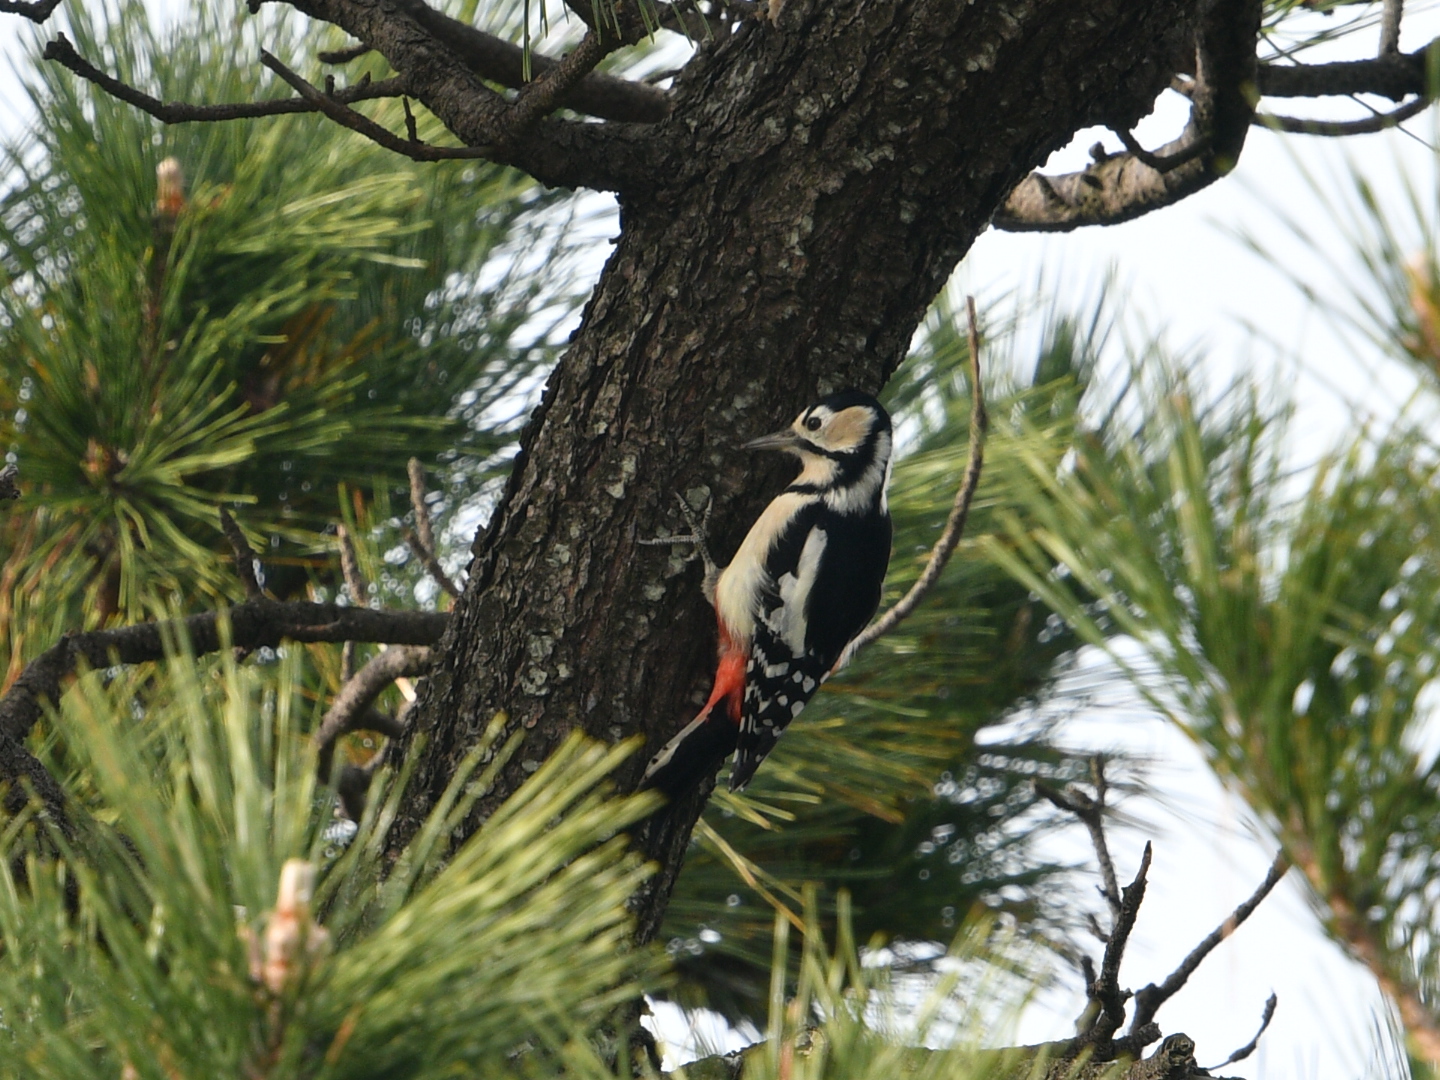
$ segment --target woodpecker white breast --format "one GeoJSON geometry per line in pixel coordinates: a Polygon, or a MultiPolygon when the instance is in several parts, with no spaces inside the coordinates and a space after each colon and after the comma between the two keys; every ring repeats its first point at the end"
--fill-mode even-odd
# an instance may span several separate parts
{"type": "Polygon", "coordinates": [[[851,390],[827,397],[803,411],[787,429],[748,443],[747,448],[784,450],[800,458],[801,474],[768,505],[746,535],[730,564],[719,573],[714,597],[720,634],[720,660],[714,688],[705,710],[654,758],[645,776],[658,787],[675,790],[700,753],[735,746],[730,789],[743,788],[791,720],[797,716],[877,610],[890,552],[891,526],[886,498],[892,445],[891,420],[882,406],[867,394],[851,390]],[[722,701],[725,715],[712,715],[722,701]]]}

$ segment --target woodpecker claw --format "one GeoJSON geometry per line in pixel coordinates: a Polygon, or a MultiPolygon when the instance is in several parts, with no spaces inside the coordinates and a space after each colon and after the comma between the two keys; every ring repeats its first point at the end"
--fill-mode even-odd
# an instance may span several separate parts
{"type": "Polygon", "coordinates": [[[710,553],[707,542],[709,522],[714,500],[707,495],[705,506],[698,517],[683,494],[675,492],[681,511],[691,531],[689,535],[670,535],[638,540],[639,544],[646,546],[660,546],[680,544],[691,545],[702,561],[704,572],[702,591],[713,608],[715,601],[715,589],[720,570],[710,553]]]}

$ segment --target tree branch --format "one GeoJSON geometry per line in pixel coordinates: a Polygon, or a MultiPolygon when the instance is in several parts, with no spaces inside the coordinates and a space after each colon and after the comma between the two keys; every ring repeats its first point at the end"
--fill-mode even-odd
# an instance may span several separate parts
{"type": "Polygon", "coordinates": [[[520,137],[542,118],[555,110],[566,96],[618,43],[607,45],[605,40],[593,29],[588,31],[577,46],[561,60],[524,87],[506,116],[505,133],[509,141],[520,137]]]}
{"type": "Polygon", "coordinates": [[[1419,114],[1429,107],[1431,100],[1427,97],[1420,97],[1392,111],[1352,121],[1326,121],[1261,113],[1256,115],[1252,122],[1256,126],[1265,127],[1284,132],[1291,133],[1338,137],[1379,132],[1395,126],[1419,114]]]}
{"type": "Polygon", "coordinates": [[[1108,787],[1104,771],[1105,759],[1101,754],[1091,759],[1092,779],[1096,787],[1096,796],[1092,798],[1077,786],[1063,793],[1038,780],[1034,784],[1037,793],[1061,810],[1071,813],[1085,825],[1090,836],[1102,877],[1101,893],[1111,910],[1112,920],[1118,920],[1121,907],[1121,894],[1104,830],[1105,799],[1108,787]]]}
{"type": "Polygon", "coordinates": [[[400,138],[369,118],[349,108],[342,102],[325,94],[297,74],[267,51],[261,49],[261,63],[272,71],[299,93],[302,99],[332,120],[362,135],[385,148],[417,161],[433,161],[457,159],[487,159],[493,156],[493,147],[439,147],[400,138]]]}
{"type": "Polygon", "coordinates": [[[452,598],[459,598],[460,590],[441,565],[436,554],[434,533],[426,501],[426,490],[423,466],[417,458],[410,458],[407,466],[412,506],[416,519],[416,531],[405,530],[403,534],[405,541],[439,587],[452,598]]]}
{"type": "MultiPolygon", "coordinates": [[[[364,729],[370,721],[367,711],[377,696],[399,678],[420,676],[428,671],[433,659],[432,649],[420,645],[388,648],[373,657],[341,687],[313,737],[318,751],[317,766],[321,780],[329,782],[335,742],[342,736],[354,730],[364,729]]],[[[390,734],[393,728],[387,728],[386,733],[390,734]]]]}
{"type": "MultiPolygon", "coordinates": [[[[585,187],[637,195],[649,193],[662,176],[671,144],[652,138],[652,124],[614,123],[601,124],[546,118],[523,138],[508,143],[505,137],[505,116],[511,105],[465,65],[443,40],[426,30],[417,19],[425,5],[418,0],[292,0],[292,6],[310,17],[334,24],[357,39],[370,43],[404,78],[407,89],[468,147],[490,147],[492,152],[480,155],[527,172],[542,183],[558,187],[585,187]]],[[[408,149],[388,138],[383,144],[404,154],[408,149]]],[[[466,156],[452,152],[433,156],[466,156]]]]}
{"type": "Polygon", "coordinates": [[[942,533],[932,549],[925,568],[905,595],[850,643],[837,666],[844,666],[860,650],[892,630],[912,612],[935,585],[963,535],[970,507],[977,489],[983,467],[985,438],[988,428],[988,417],[985,406],[979,357],[980,343],[976,309],[973,297],[967,296],[968,338],[970,356],[972,399],[967,467],[942,533]]]}
{"type": "Polygon", "coordinates": [[[45,704],[58,703],[63,682],[82,663],[91,668],[162,660],[176,647],[186,647],[198,656],[222,648],[222,627],[228,625],[226,644],[249,649],[280,645],[283,641],[318,642],[359,641],[428,646],[438,641],[448,622],[448,615],[422,612],[382,611],[320,603],[286,602],[256,599],[225,609],[182,618],[68,635],[29,664],[0,700],[0,737],[21,741],[41,716],[45,704]]]}
{"type": "Polygon", "coordinates": [[[1151,863],[1152,845],[1147,841],[1137,873],[1131,884],[1123,889],[1118,914],[1106,945],[1099,974],[1091,993],[1092,1000],[1100,1005],[1100,1012],[1089,1032],[1083,1034],[1082,1039],[1102,1052],[1108,1050],[1113,1036],[1125,1021],[1125,1003],[1130,994],[1119,987],[1119,969],[1146,890],[1146,876],[1151,863]]]}
{"type": "Polygon", "coordinates": [[[1373,94],[1398,102],[1412,95],[1424,95],[1428,90],[1426,78],[1427,54],[1437,43],[1433,42],[1412,53],[1389,53],[1373,59],[1306,65],[1266,63],[1258,65],[1256,85],[1263,97],[1316,97],[1373,94]]]}
{"type": "MultiPolygon", "coordinates": [[[[527,86],[523,48],[446,15],[418,1],[407,8],[414,20],[449,49],[470,70],[482,78],[514,90],[527,86]]],[[[657,88],[607,75],[591,72],[578,79],[558,103],[577,112],[603,119],[625,122],[656,123],[668,116],[670,105],[668,94],[657,88]]],[[[531,51],[530,70],[532,78],[542,77],[563,61],[531,51]]]]}
{"type": "Polygon", "coordinates": [[[42,23],[48,19],[55,9],[59,6],[60,0],[0,0],[0,13],[20,15],[37,23],[42,23]]]}
{"type": "MultiPolygon", "coordinates": [[[[1135,1013],[1131,1028],[1132,1034],[1149,1023],[1162,1005],[1181,989],[1211,951],[1230,936],[1253,912],[1287,872],[1289,863],[1281,852],[1276,856],[1265,878],[1255,892],[1193,949],[1176,969],[1157,987],[1153,982],[1135,994],[1135,1013]]],[[[1233,1057],[1225,1064],[1241,1059],[1233,1057]]]]}
{"type": "MultiPolygon", "coordinates": [[[[60,34],[46,45],[42,58],[54,61],[114,97],[133,106],[167,124],[194,122],[215,122],[322,111],[318,105],[302,97],[270,101],[201,105],[179,102],[165,103],[101,71],[82,57],[64,35],[60,34]]],[[[403,80],[395,78],[372,83],[367,76],[354,86],[337,90],[328,100],[340,107],[353,102],[400,96],[403,91],[403,80]]]]}
{"type": "Polygon", "coordinates": [[[231,514],[222,506],[219,511],[219,519],[222,531],[230,544],[237,572],[249,600],[255,600],[263,595],[256,573],[254,553],[242,531],[231,514]]]}
{"type": "Polygon", "coordinates": [[[1381,57],[1398,54],[1403,12],[1403,0],[1384,0],[1381,21],[1379,47],[1378,52],[1381,57]]]}
{"type": "Polygon", "coordinates": [[[1094,164],[1082,171],[1052,178],[1034,172],[1015,188],[991,224],[1007,231],[1068,231],[1083,225],[1119,223],[1180,201],[1229,173],[1236,165],[1255,111],[1252,95],[1257,75],[1255,52],[1261,17],[1260,0],[1218,0],[1206,15],[1197,39],[1195,78],[1190,87],[1191,113],[1182,136],[1153,154],[1131,150],[1114,156],[1099,154],[1094,164]]]}
{"type": "Polygon", "coordinates": [[[1205,1072],[1212,1073],[1216,1070],[1249,1057],[1258,1046],[1258,1042],[1268,1028],[1274,1015],[1278,1002],[1277,996],[1272,992],[1269,997],[1263,1010],[1261,1023],[1254,1037],[1244,1046],[1236,1050],[1224,1061],[1215,1066],[1205,1068],[1205,1072]]]}

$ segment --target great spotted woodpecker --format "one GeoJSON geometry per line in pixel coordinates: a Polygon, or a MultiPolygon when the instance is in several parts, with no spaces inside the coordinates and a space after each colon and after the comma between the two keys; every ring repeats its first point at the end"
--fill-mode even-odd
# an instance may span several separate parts
{"type": "Polygon", "coordinates": [[[844,659],[847,647],[876,613],[889,560],[892,532],[886,497],[892,446],[891,420],[884,408],[867,393],[848,391],[826,397],[802,412],[789,428],[745,444],[747,449],[777,449],[797,455],[803,467],[798,477],[768,505],[746,535],[730,564],[719,571],[705,550],[703,528],[692,519],[693,538],[706,562],[706,592],[716,611],[719,630],[719,661],[712,691],[704,709],[649,762],[643,783],[673,796],[683,791],[733,748],[734,760],[729,782],[732,791],[744,788],[787,726],[844,659]]]}

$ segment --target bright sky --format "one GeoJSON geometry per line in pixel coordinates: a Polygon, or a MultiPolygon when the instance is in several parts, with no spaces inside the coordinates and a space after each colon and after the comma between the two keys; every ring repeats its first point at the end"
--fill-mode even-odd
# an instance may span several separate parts
{"type": "MultiPolygon", "coordinates": [[[[1340,190],[1354,161],[1378,184],[1383,203],[1399,205],[1402,172],[1427,193],[1435,189],[1432,121],[1425,115],[1407,125],[1415,134],[1391,133],[1335,142],[1255,131],[1234,176],[1177,206],[1125,225],[1058,236],[985,234],[957,273],[956,289],[996,298],[1011,288],[1027,292],[1043,277],[1049,291],[1079,302],[1114,268],[1127,326],[1137,336],[1162,329],[1171,345],[1202,351],[1218,385],[1235,373],[1254,373],[1294,396],[1298,405],[1296,461],[1312,461],[1352,429],[1354,403],[1371,416],[1392,417],[1415,387],[1410,373],[1369,346],[1346,341],[1331,318],[1301,298],[1283,270],[1249,253],[1236,234],[1257,238],[1295,266],[1321,270],[1319,262],[1278,225],[1275,207],[1306,223],[1321,240],[1336,235],[1336,224],[1303,175],[1308,172],[1323,189],[1340,190]],[[1268,341],[1251,331],[1263,325],[1268,341]]],[[[1376,1059],[1381,1001],[1370,977],[1324,938],[1300,890],[1288,879],[1158,1017],[1167,1031],[1184,1030],[1196,1038],[1201,1064],[1217,1062],[1250,1039],[1270,990],[1279,995],[1279,1010],[1255,1058],[1222,1071],[1264,1080],[1351,1080],[1365,1074],[1399,1075],[1395,1061],[1376,1059]]],[[[1181,735],[1120,700],[1081,718],[1065,731],[1073,745],[1138,753],[1158,763],[1149,775],[1166,799],[1126,807],[1146,827],[1116,834],[1114,846],[1119,873],[1128,879],[1147,837],[1157,844],[1150,885],[1123,975],[1132,987],[1159,980],[1262,879],[1273,852],[1249,830],[1244,805],[1223,793],[1194,748],[1181,735]]],[[[1074,977],[1041,995],[1020,1022],[1023,1042],[1069,1035],[1083,995],[1074,977]]],[[[1141,142],[1155,146],[1173,136],[1184,119],[1175,99],[1139,128],[1141,142]]],[[[24,24],[0,16],[0,51],[15,57],[24,24]]],[[[1073,168],[1100,133],[1084,133],[1051,166],[1073,168]]],[[[1056,841],[1064,859],[1087,862],[1089,846],[1079,833],[1056,841]]],[[[1437,28],[1432,17],[1407,28],[1406,49],[1416,48],[1437,28]]],[[[1351,265],[1329,282],[1340,306],[1358,270],[1351,265]]],[[[23,120],[15,107],[0,105],[0,131],[14,131],[23,120]]],[[[0,102],[19,101],[10,72],[0,71],[0,102]]],[[[182,6],[171,0],[152,5],[164,11],[182,6]]]]}

